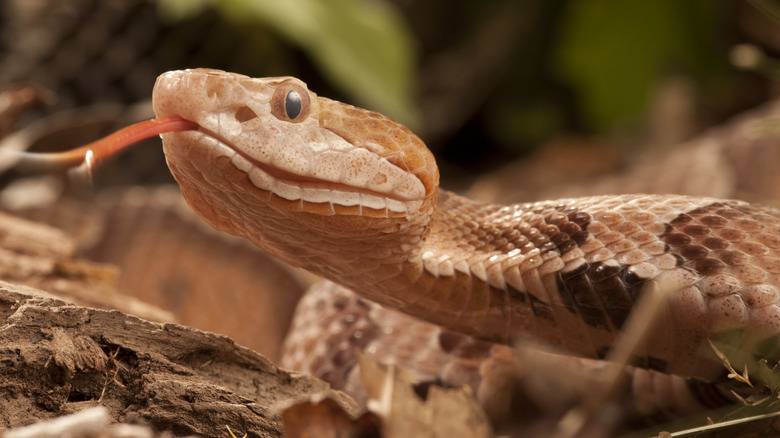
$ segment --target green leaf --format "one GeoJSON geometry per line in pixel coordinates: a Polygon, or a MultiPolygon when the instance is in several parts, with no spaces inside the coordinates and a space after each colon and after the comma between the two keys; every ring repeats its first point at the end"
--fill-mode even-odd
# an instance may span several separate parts
{"type": "MultiPolygon", "coordinates": [[[[413,69],[414,51],[411,37],[404,21],[390,4],[382,1],[348,0],[210,0],[230,20],[243,23],[253,22],[261,23],[306,52],[329,80],[354,98],[362,105],[379,111],[407,124],[415,125],[420,121],[413,102],[413,69]]],[[[168,13],[190,12],[198,6],[180,6],[186,0],[165,0],[168,13]]]]}
{"type": "Polygon", "coordinates": [[[562,22],[562,33],[556,60],[556,69],[578,92],[585,116],[591,127],[600,130],[634,119],[640,114],[659,79],[665,74],[682,71],[705,79],[725,72],[725,63],[719,64],[718,60],[722,58],[713,47],[716,31],[718,3],[707,0],[664,0],[642,1],[620,0],[579,0],[570,2],[562,22]]]}

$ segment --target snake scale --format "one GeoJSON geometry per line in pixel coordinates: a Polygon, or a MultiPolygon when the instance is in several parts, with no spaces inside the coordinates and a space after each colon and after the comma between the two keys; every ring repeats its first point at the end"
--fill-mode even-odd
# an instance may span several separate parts
{"type": "MultiPolygon", "coordinates": [[[[400,124],[379,114],[317,96],[296,79],[290,77],[258,79],[219,71],[198,69],[163,73],[152,92],[157,117],[178,116],[196,124],[198,129],[162,134],[167,162],[191,207],[215,228],[245,237],[280,259],[313,272],[372,301],[483,341],[506,343],[528,336],[585,358],[606,358],[639,299],[650,293],[664,296],[652,329],[631,358],[631,364],[700,381],[717,381],[725,372],[708,341],[742,352],[744,357],[776,361],[780,356],[777,341],[780,330],[780,212],[738,201],[673,195],[631,195],[590,197],[511,205],[482,204],[438,188],[438,173],[433,156],[418,137],[400,124]]],[[[300,363],[303,349],[289,363],[300,363]]]]}

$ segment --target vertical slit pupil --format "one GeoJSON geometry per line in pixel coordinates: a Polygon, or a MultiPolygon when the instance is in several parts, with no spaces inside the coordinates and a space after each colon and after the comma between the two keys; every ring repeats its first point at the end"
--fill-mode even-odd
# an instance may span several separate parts
{"type": "Polygon", "coordinates": [[[302,108],[302,100],[300,94],[296,91],[290,91],[287,95],[285,99],[285,110],[288,118],[293,120],[299,116],[301,112],[302,108]]]}

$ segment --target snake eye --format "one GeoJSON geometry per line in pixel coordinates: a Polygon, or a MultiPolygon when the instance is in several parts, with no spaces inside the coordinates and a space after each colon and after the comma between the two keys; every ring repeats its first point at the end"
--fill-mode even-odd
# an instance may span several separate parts
{"type": "Polygon", "coordinates": [[[281,120],[296,123],[302,122],[307,118],[310,111],[310,100],[309,93],[301,86],[292,82],[286,82],[277,87],[271,99],[271,111],[274,116],[281,120]]]}
{"type": "Polygon", "coordinates": [[[285,101],[285,106],[286,114],[289,119],[294,120],[300,113],[302,104],[300,94],[296,91],[292,91],[288,92],[285,101]]]}

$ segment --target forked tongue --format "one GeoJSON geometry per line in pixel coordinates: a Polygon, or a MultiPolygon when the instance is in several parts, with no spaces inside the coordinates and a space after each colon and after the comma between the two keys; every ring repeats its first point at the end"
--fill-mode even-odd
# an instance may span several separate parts
{"type": "Polygon", "coordinates": [[[95,163],[131,146],[140,141],[164,133],[199,129],[197,124],[177,116],[145,120],[128,126],[94,142],[67,151],[51,153],[41,153],[21,152],[17,165],[25,170],[46,170],[66,168],[80,166],[89,173],[95,163]]]}

